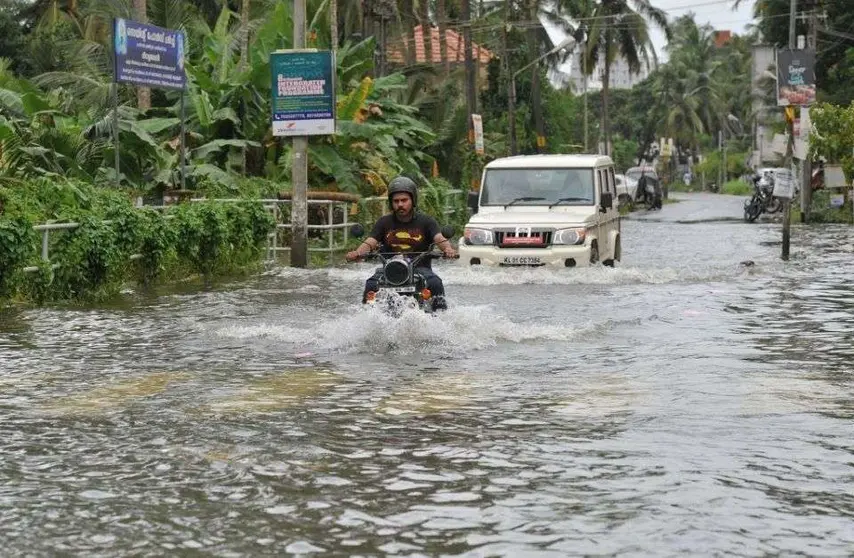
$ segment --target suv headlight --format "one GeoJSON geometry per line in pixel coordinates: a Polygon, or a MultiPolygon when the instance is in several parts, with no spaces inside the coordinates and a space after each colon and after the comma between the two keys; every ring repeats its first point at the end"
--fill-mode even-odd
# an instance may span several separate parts
{"type": "Polygon", "coordinates": [[[582,228],[572,228],[570,229],[562,229],[555,231],[552,241],[553,244],[566,245],[574,245],[584,243],[586,231],[582,228]]]}
{"type": "Polygon", "coordinates": [[[466,243],[470,245],[489,245],[493,244],[493,232],[487,229],[473,228],[466,227],[464,231],[464,238],[466,243]]]}

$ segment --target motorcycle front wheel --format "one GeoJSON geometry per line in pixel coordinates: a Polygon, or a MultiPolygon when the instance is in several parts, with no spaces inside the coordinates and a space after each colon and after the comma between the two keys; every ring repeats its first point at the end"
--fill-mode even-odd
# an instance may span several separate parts
{"type": "Polygon", "coordinates": [[[783,203],[781,199],[777,197],[772,197],[768,202],[766,206],[765,211],[770,214],[776,213],[782,209],[783,203]]]}
{"type": "Polygon", "coordinates": [[[754,222],[758,218],[762,211],[761,205],[759,201],[755,196],[745,205],[744,212],[744,217],[746,223],[754,222]]]}

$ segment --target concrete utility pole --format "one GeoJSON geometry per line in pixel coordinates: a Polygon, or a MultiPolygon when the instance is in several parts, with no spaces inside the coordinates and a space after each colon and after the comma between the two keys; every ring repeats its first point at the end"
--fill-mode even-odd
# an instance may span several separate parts
{"type": "MultiPolygon", "coordinates": [[[[307,267],[307,237],[308,223],[307,196],[308,162],[307,158],[308,136],[294,136],[293,141],[293,151],[292,174],[291,226],[292,238],[290,257],[292,266],[302,268],[307,267]]],[[[294,6],[293,19],[294,23],[293,44],[294,49],[305,49],[306,33],[306,0],[294,0],[294,6]]]]}
{"type": "MultiPolygon", "coordinates": [[[[812,193],[812,166],[808,155],[803,162],[803,175],[801,191],[801,219],[802,223],[808,223],[811,209],[812,193]]],[[[817,21],[817,6],[814,6],[810,13],[808,21],[809,27],[809,32],[807,38],[807,48],[816,51],[817,45],[818,24],[817,21]]],[[[803,133],[805,124],[804,112],[802,109],[800,124],[802,133],[803,133]]]]}
{"type": "Polygon", "coordinates": [[[330,47],[333,54],[337,54],[338,44],[338,0],[330,0],[330,33],[331,37],[330,47]]]}
{"type": "Polygon", "coordinates": [[[475,85],[476,81],[472,39],[471,18],[471,13],[469,0],[464,0],[461,4],[461,16],[463,28],[465,71],[465,80],[467,115],[467,124],[469,132],[469,139],[473,144],[473,125],[471,117],[477,110],[476,106],[477,102],[475,85]]]}
{"type": "MultiPolygon", "coordinates": [[[[790,250],[791,201],[791,198],[784,198],[783,211],[782,259],[788,262],[790,250]]],[[[787,109],[791,111],[787,116],[787,126],[789,135],[786,152],[785,161],[785,167],[791,171],[793,162],[794,140],[794,107],[790,105],[787,109]]],[[[789,49],[794,49],[796,46],[796,37],[795,26],[796,18],[797,0],[790,0],[789,29],[789,49]]],[[[794,176],[789,177],[794,181],[794,176]]]]}
{"type": "MultiPolygon", "coordinates": [[[[470,0],[462,0],[461,7],[461,16],[463,27],[463,32],[465,55],[465,74],[468,136],[469,148],[473,149],[475,143],[474,126],[471,114],[477,113],[476,71],[473,53],[471,11],[470,0]]],[[[471,162],[469,170],[470,180],[469,188],[474,188],[479,181],[479,170],[477,162],[471,162]]],[[[480,55],[480,46],[477,54],[480,55]]]]}

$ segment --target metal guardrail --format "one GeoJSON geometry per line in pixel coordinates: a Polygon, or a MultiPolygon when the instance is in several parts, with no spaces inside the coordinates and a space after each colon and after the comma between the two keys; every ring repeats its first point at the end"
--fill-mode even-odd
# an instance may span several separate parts
{"type": "MultiPolygon", "coordinates": [[[[327,207],[327,224],[308,224],[307,229],[312,230],[322,230],[327,231],[328,243],[326,247],[308,246],[308,252],[328,252],[331,264],[335,252],[345,250],[349,237],[349,228],[351,224],[349,220],[348,206],[355,202],[335,200],[322,200],[308,199],[308,205],[327,207]],[[334,231],[343,229],[343,243],[335,244],[334,231]],[[340,208],[344,219],[339,223],[335,222],[335,208],[340,208]]],[[[276,226],[276,231],[270,232],[265,262],[275,262],[279,252],[288,252],[292,249],[287,246],[279,246],[278,241],[278,231],[292,229],[291,223],[280,223],[282,213],[280,205],[289,205],[292,201],[288,199],[254,199],[232,198],[216,198],[208,200],[207,198],[192,198],[190,202],[213,201],[225,203],[262,203],[266,209],[272,212],[276,226]]]]}
{"type": "MultiPolygon", "coordinates": [[[[333,261],[334,253],[346,249],[349,238],[350,225],[348,207],[355,202],[335,200],[316,200],[310,199],[306,201],[310,205],[325,205],[327,209],[327,222],[323,224],[309,224],[308,229],[326,231],[328,243],[326,247],[308,246],[308,252],[328,253],[330,265],[333,261]],[[335,241],[335,230],[343,230],[343,242],[338,245],[335,241]],[[343,219],[339,222],[335,222],[336,209],[340,209],[343,219]]],[[[191,202],[210,201],[229,203],[262,203],[266,209],[272,212],[276,223],[276,231],[269,235],[265,262],[275,262],[280,252],[289,252],[292,248],[278,245],[278,230],[288,230],[293,226],[289,223],[280,223],[282,215],[281,205],[290,204],[290,199],[257,199],[223,198],[212,199],[202,198],[192,198],[191,202]]],[[[81,223],[69,222],[67,223],[50,223],[35,225],[32,229],[42,234],[41,249],[41,260],[50,262],[49,245],[49,236],[51,231],[73,230],[79,227],[81,223]]],[[[362,198],[361,202],[384,202],[388,199],[384,196],[362,198]]],[[[22,269],[26,273],[38,272],[39,266],[29,266],[22,269]]],[[[447,194],[454,195],[464,194],[464,190],[449,190],[447,194]]],[[[148,208],[162,210],[172,206],[142,206],[148,208]]],[[[134,260],[141,258],[142,254],[132,254],[129,259],[134,260]]],[[[447,215],[452,214],[455,210],[449,207],[443,212],[447,215]]],[[[51,267],[55,269],[61,265],[55,262],[51,267]]]]}

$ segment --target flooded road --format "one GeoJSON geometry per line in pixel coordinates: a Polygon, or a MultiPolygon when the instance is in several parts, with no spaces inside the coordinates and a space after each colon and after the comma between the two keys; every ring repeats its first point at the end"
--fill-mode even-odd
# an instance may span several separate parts
{"type": "Polygon", "coordinates": [[[436,264],[446,284],[452,309],[434,318],[413,312],[400,319],[385,318],[357,304],[369,264],[319,270],[274,269],[258,277],[202,291],[171,291],[156,297],[130,294],[110,308],[5,310],[0,315],[0,533],[8,555],[160,556],[164,555],[493,556],[850,555],[854,546],[854,301],[854,234],[850,227],[793,228],[792,260],[780,262],[780,226],[739,223],[741,201],[723,196],[688,196],[658,212],[623,220],[624,261],[614,269],[533,270],[464,268],[457,262],[436,264]]]}

